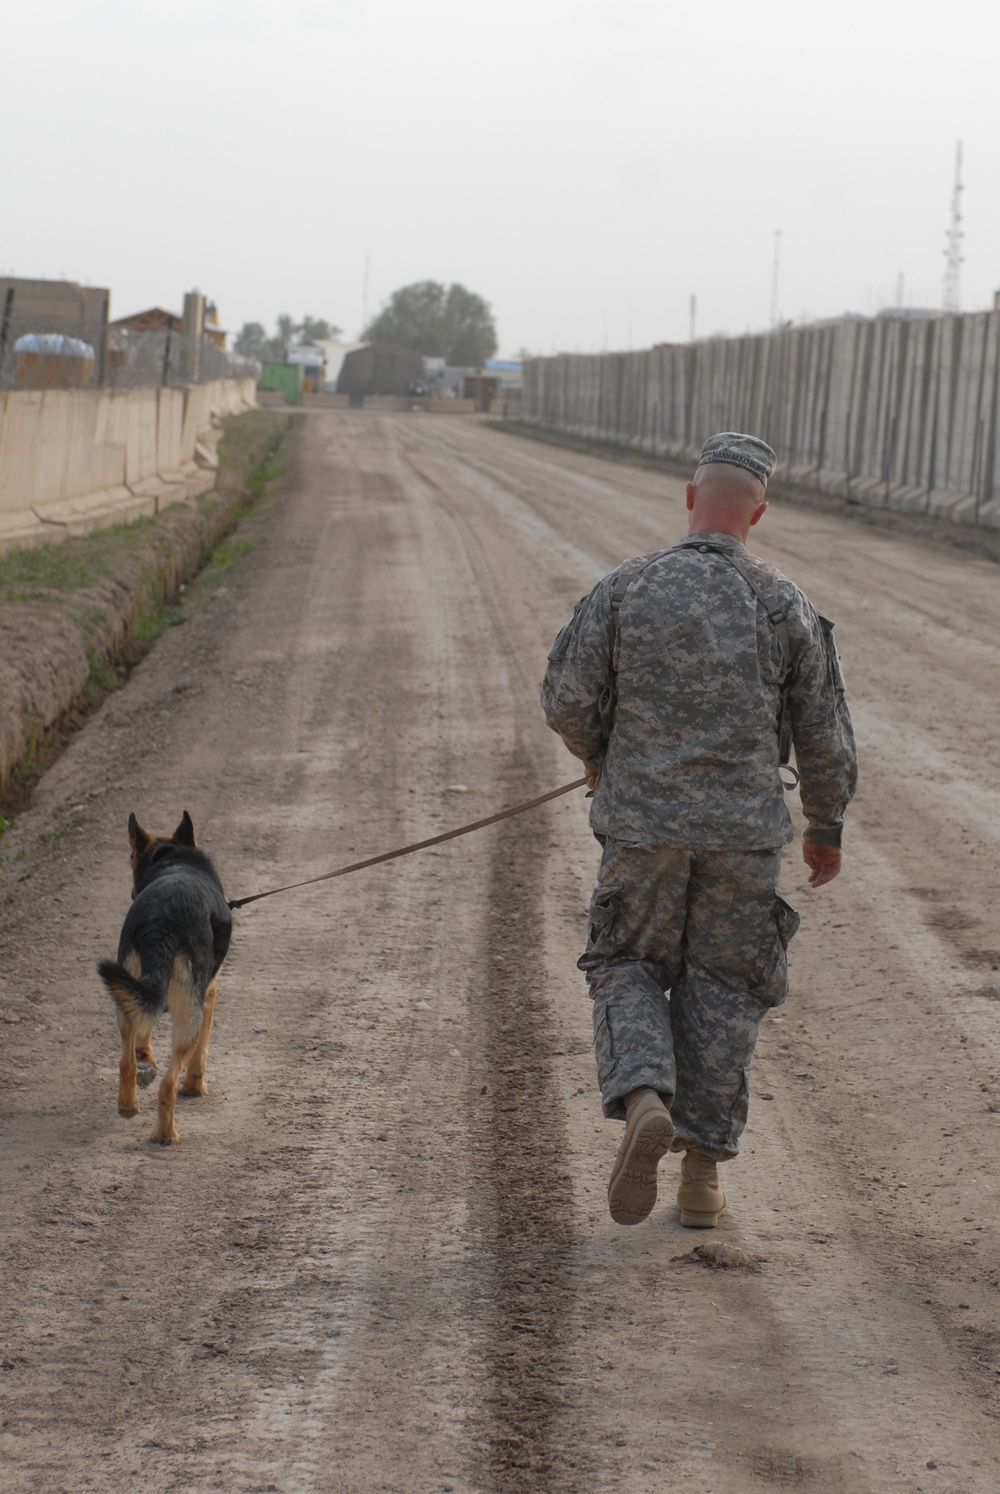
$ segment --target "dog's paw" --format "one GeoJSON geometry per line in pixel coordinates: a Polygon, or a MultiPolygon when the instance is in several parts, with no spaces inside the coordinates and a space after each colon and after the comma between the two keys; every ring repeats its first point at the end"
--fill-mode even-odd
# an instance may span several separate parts
{"type": "Polygon", "coordinates": [[[137,1065],[136,1078],[136,1082],[138,1087],[143,1089],[148,1087],[156,1078],[158,1071],[154,1062],[142,1062],[137,1065]]]}

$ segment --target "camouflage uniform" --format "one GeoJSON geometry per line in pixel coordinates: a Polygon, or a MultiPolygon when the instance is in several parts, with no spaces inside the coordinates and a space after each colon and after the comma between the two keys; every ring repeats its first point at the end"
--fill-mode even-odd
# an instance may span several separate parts
{"type": "Polygon", "coordinates": [[[787,623],[792,679],[788,702],[808,840],[839,846],[844,811],[856,788],[857,756],[831,624],[818,615],[798,587],[728,534],[703,532],[667,552],[626,562],[583,599],[551,649],[541,697],[548,723],[589,770],[601,770],[590,821],[605,850],[591,907],[590,940],[580,963],[594,999],[595,1046],[605,1115],[624,1117],[623,1096],[642,1085],[657,1089],[671,1109],[677,1150],[693,1147],[718,1160],[735,1155],[748,1110],[747,1073],[762,1015],[786,996],[785,947],[799,919],[777,895],[780,847],[794,838],[779,776],[778,714],[784,659],[775,626],[746,580],[719,551],[728,550],[766,593],[774,594],[787,623]],[[608,741],[599,702],[610,689],[618,698],[608,741]],[[623,575],[632,575],[615,623],[611,600],[623,575]]]}

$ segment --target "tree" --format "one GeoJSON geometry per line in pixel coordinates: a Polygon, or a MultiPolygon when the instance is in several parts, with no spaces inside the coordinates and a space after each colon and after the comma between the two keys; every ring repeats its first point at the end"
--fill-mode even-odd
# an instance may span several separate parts
{"type": "Polygon", "coordinates": [[[291,348],[297,344],[337,338],[341,329],[326,320],[307,315],[298,323],[288,313],[278,316],[275,334],[269,338],[262,324],[255,322],[244,323],[234,340],[233,349],[236,354],[259,362],[268,361],[285,362],[291,348]]]}
{"type": "Polygon", "coordinates": [[[496,328],[491,309],[483,298],[454,283],[447,287],[438,282],[421,281],[395,291],[388,303],[363,333],[364,340],[371,342],[388,342],[430,357],[443,357],[450,365],[479,367],[496,352],[497,344],[496,328]]]}
{"type": "Polygon", "coordinates": [[[268,357],[276,361],[284,361],[295,337],[296,331],[296,325],[293,318],[289,314],[285,313],[278,316],[276,326],[276,333],[269,343],[268,357]]]}
{"type": "Polygon", "coordinates": [[[246,322],[234,339],[233,349],[236,354],[246,358],[262,362],[266,356],[267,335],[263,325],[256,322],[246,322]]]}
{"type": "Polygon", "coordinates": [[[336,339],[343,329],[321,318],[316,318],[306,315],[295,329],[300,343],[314,343],[319,341],[336,339]]]}

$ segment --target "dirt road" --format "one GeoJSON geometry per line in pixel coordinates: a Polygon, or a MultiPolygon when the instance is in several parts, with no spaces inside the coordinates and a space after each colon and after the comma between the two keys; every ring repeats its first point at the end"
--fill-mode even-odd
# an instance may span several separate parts
{"type": "Polygon", "coordinates": [[[1,974],[0,1489],[20,1490],[545,1491],[718,1494],[777,1489],[993,1494],[1000,1484],[1000,1238],[1000,937],[996,925],[1000,839],[1000,575],[994,565],[795,508],[771,509],[758,542],[835,619],[863,751],[864,789],[852,813],[845,875],[811,894],[796,847],[787,854],[784,893],[803,913],[788,1004],[764,1026],[744,1153],[725,1170],[730,1207],[717,1238],[741,1249],[743,1266],[713,1270],[689,1253],[707,1241],[676,1223],[673,1158],[662,1165],[661,1203],[645,1225],[623,1231],[608,1219],[604,1190],[619,1131],[599,1118],[585,990],[575,967],[596,858],[581,793],[506,825],[372,871],[243,910],[222,981],[206,1098],[178,1106],[179,1146],[152,1148],[150,1091],[136,1120],[116,1116],[117,1030],[93,961],[113,952],[128,897],[127,812],[166,834],[186,808],[235,897],[460,824],[578,776],[536,707],[545,650],[579,595],[623,556],[668,544],[685,529],[680,482],[500,435],[471,420],[332,412],[301,421],[283,491],[242,527],[261,542],[189,624],[172,630],[73,744],[3,844],[1,974]]]}

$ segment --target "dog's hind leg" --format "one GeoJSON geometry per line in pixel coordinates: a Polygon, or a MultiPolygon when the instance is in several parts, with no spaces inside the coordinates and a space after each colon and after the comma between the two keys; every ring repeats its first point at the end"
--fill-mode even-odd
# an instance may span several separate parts
{"type": "Polygon", "coordinates": [[[159,1086],[157,1123],[150,1140],[166,1145],[178,1141],[179,1137],[174,1124],[175,1101],[181,1071],[194,1050],[201,1027],[201,1008],[194,996],[190,963],[179,955],[175,960],[168,993],[167,1008],[171,1015],[173,1027],[172,1036],[173,1049],[170,1064],[159,1086]]]}
{"type": "MultiPolygon", "coordinates": [[[[146,1088],[155,1077],[157,1070],[151,1047],[152,1024],[144,1032],[136,1028],[134,1035],[133,1053],[128,1065],[129,1072],[134,1071],[134,1076],[130,1082],[131,1108],[124,1109],[120,1090],[119,1113],[132,1115],[136,1113],[137,1107],[135,1088],[146,1088]]],[[[124,958],[124,968],[137,979],[141,976],[141,959],[137,949],[130,949],[124,958]]],[[[122,1062],[126,1063],[124,1028],[122,1062]]]]}
{"type": "Polygon", "coordinates": [[[117,1106],[119,1115],[131,1118],[138,1112],[136,1046],[135,1031],[125,1014],[119,1009],[118,1016],[121,1038],[121,1056],[119,1066],[119,1082],[117,1106]]]}
{"type": "Polygon", "coordinates": [[[155,1078],[157,1071],[157,1065],[151,1047],[151,1034],[141,1045],[137,1040],[136,1057],[138,1067],[137,1082],[140,1088],[147,1087],[155,1078]]]}
{"type": "Polygon", "coordinates": [[[194,1049],[187,1063],[185,1081],[180,1092],[186,1096],[202,1096],[206,1094],[205,1074],[207,1063],[207,1051],[212,1027],[218,983],[217,979],[213,979],[205,994],[201,1025],[194,1049]]]}

